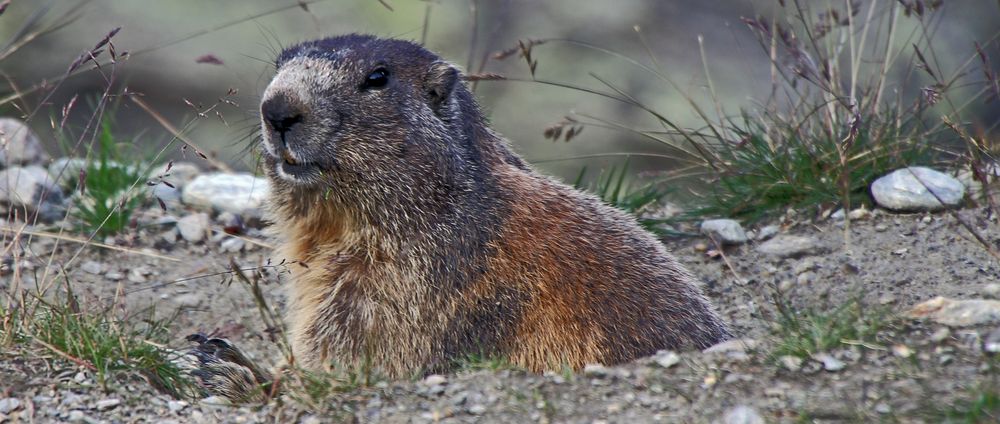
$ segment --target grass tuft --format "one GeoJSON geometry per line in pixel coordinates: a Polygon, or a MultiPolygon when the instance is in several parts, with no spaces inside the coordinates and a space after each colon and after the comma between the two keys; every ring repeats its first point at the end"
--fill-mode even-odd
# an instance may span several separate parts
{"type": "Polygon", "coordinates": [[[820,310],[813,307],[798,309],[786,298],[777,293],[774,297],[774,302],[777,312],[777,318],[772,329],[776,339],[771,353],[772,357],[793,356],[803,358],[808,358],[815,354],[840,347],[845,341],[868,342],[873,341],[877,333],[888,326],[890,315],[884,308],[872,307],[863,302],[862,296],[856,296],[831,310],[820,310]]]}
{"type": "Polygon", "coordinates": [[[124,155],[113,133],[113,125],[111,120],[103,120],[99,134],[95,158],[89,161],[76,180],[75,190],[80,194],[72,213],[80,222],[80,230],[105,236],[119,233],[130,226],[133,213],[143,202],[136,185],[144,179],[139,161],[132,161],[124,155]]]}
{"type": "Polygon", "coordinates": [[[588,171],[586,167],[582,168],[574,184],[575,188],[593,193],[606,203],[636,216],[639,223],[646,229],[658,235],[666,235],[668,231],[662,226],[668,223],[670,219],[645,217],[642,214],[657,206],[668,192],[654,181],[640,186],[633,186],[629,179],[629,163],[627,159],[621,166],[614,166],[598,175],[597,179],[588,184],[584,182],[588,171]]]}
{"type": "Polygon", "coordinates": [[[130,375],[142,375],[159,389],[176,397],[190,397],[194,395],[194,387],[171,360],[176,353],[164,348],[168,338],[169,319],[157,318],[153,307],[125,317],[116,314],[111,307],[84,310],[71,291],[62,298],[48,299],[40,297],[25,298],[22,303],[12,302],[0,307],[0,317],[4,322],[4,346],[20,346],[29,350],[31,345],[47,351],[62,359],[67,360],[94,373],[97,383],[106,391],[116,379],[130,375]]]}

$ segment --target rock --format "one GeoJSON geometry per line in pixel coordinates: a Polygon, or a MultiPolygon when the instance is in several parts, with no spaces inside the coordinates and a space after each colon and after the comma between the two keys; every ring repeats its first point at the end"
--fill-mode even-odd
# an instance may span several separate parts
{"type": "Polygon", "coordinates": [[[172,300],[180,306],[185,307],[195,307],[201,304],[204,297],[197,293],[187,293],[172,297],[172,300]]]}
{"type": "Polygon", "coordinates": [[[989,283],[984,286],[982,290],[983,294],[989,297],[995,298],[1000,297],[1000,284],[996,283],[989,283]]]}
{"type": "Polygon", "coordinates": [[[15,165],[37,164],[47,160],[49,156],[45,152],[36,134],[22,121],[12,118],[0,118],[0,167],[15,165]]]}
{"type": "Polygon", "coordinates": [[[836,372],[841,370],[845,368],[846,364],[833,356],[827,353],[819,353],[814,355],[813,354],[813,359],[818,361],[822,363],[825,370],[831,372],[836,372]]]}
{"type": "Polygon", "coordinates": [[[876,180],[871,186],[871,192],[877,204],[887,209],[898,211],[934,211],[957,205],[961,202],[965,195],[965,186],[958,180],[946,174],[924,167],[909,167],[894,171],[876,180]]]}
{"type": "Polygon", "coordinates": [[[752,407],[744,405],[740,405],[729,409],[722,416],[721,420],[717,421],[720,424],[764,424],[765,421],[761,415],[752,407]]]}
{"type": "Polygon", "coordinates": [[[713,219],[702,221],[700,229],[701,233],[711,238],[721,244],[741,244],[747,242],[748,238],[743,228],[737,221],[729,219],[713,219]]]}
{"type": "Polygon", "coordinates": [[[654,355],[653,360],[660,366],[664,368],[669,368],[675,365],[680,362],[680,357],[676,352],[663,350],[658,352],[654,355]]]}
{"type": "Polygon", "coordinates": [[[940,343],[948,339],[951,335],[951,330],[947,327],[941,327],[930,335],[930,340],[935,343],[940,343]]]}
{"type": "Polygon", "coordinates": [[[87,273],[96,275],[101,274],[102,270],[101,264],[95,261],[89,260],[83,262],[80,266],[81,270],[87,273]]]}
{"type": "Polygon", "coordinates": [[[188,162],[173,162],[169,164],[169,171],[166,164],[153,167],[148,176],[151,181],[166,181],[173,185],[178,189],[183,189],[187,184],[198,176],[202,172],[196,164],[188,162]]]}
{"type": "Polygon", "coordinates": [[[773,237],[778,234],[780,230],[779,226],[775,225],[768,225],[759,229],[756,239],[760,241],[767,240],[773,237]]]}
{"type": "Polygon", "coordinates": [[[785,355],[778,358],[780,364],[785,368],[790,371],[797,371],[801,368],[803,363],[803,359],[799,357],[789,355],[785,355]]]}
{"type": "Polygon", "coordinates": [[[703,353],[709,354],[718,353],[729,353],[734,352],[745,353],[755,349],[757,345],[757,341],[749,338],[744,338],[740,339],[732,339],[718,343],[703,350],[703,353]]]}
{"type": "Polygon", "coordinates": [[[608,373],[608,369],[604,365],[600,364],[586,364],[583,371],[584,375],[588,377],[605,377],[608,373]]]}
{"type": "Polygon", "coordinates": [[[70,422],[81,422],[85,421],[89,419],[84,413],[83,411],[77,410],[73,410],[69,412],[67,420],[70,422]]]}
{"type": "Polygon", "coordinates": [[[117,398],[112,398],[108,399],[105,399],[97,401],[94,408],[100,411],[104,411],[112,409],[116,407],[121,404],[121,400],[117,398]]]}
{"type": "Polygon", "coordinates": [[[247,174],[210,173],[198,176],[183,189],[182,199],[185,204],[205,208],[210,208],[220,211],[229,212],[247,217],[258,218],[262,216],[262,205],[269,192],[269,184],[266,179],[247,174]]]}
{"type": "Polygon", "coordinates": [[[796,277],[796,285],[807,285],[815,281],[817,277],[816,272],[808,271],[800,274],[796,277]]]}
{"type": "Polygon", "coordinates": [[[175,209],[181,207],[181,191],[177,188],[169,186],[161,182],[148,188],[149,196],[163,202],[163,206],[169,209],[175,209]]]}
{"type": "Polygon", "coordinates": [[[467,410],[470,414],[475,415],[481,415],[485,413],[487,409],[485,405],[479,404],[475,404],[468,407],[467,410]]]}
{"type": "Polygon", "coordinates": [[[190,404],[188,402],[181,400],[169,400],[167,406],[169,410],[175,413],[181,411],[186,408],[190,404]]]}
{"type": "Polygon", "coordinates": [[[0,414],[9,414],[14,411],[20,408],[21,404],[20,400],[16,398],[6,398],[4,399],[0,399],[0,414]]]}
{"type": "Polygon", "coordinates": [[[13,167],[0,171],[0,203],[7,203],[17,207],[23,207],[32,213],[37,213],[40,219],[49,222],[61,219],[65,211],[63,206],[64,198],[62,190],[57,186],[44,168],[36,166],[13,167]]]}
{"type": "Polygon", "coordinates": [[[48,166],[48,171],[58,183],[64,186],[68,186],[71,182],[75,183],[79,177],[79,172],[86,167],[87,163],[86,159],[65,157],[56,159],[48,166]]]}
{"type": "Polygon", "coordinates": [[[914,306],[908,313],[911,318],[928,319],[944,325],[953,326],[969,326],[995,322],[1000,322],[1000,301],[980,299],[962,300],[952,299],[940,296],[914,306]]]}
{"type": "Polygon", "coordinates": [[[447,378],[445,376],[437,374],[433,374],[423,379],[423,384],[430,386],[434,386],[441,385],[447,382],[447,378]]]}
{"type": "Polygon", "coordinates": [[[239,238],[233,237],[228,237],[220,243],[220,251],[228,253],[237,253],[241,251],[244,247],[245,241],[239,238]]]}
{"type": "Polygon", "coordinates": [[[996,328],[988,333],[983,340],[983,344],[982,349],[986,352],[992,354],[1000,353],[1000,328],[996,328]]]}
{"type": "Polygon", "coordinates": [[[781,258],[792,258],[805,256],[819,253],[826,250],[826,247],[820,243],[817,239],[811,237],[788,235],[780,235],[758,245],[757,250],[764,254],[781,258]]]}
{"type": "Polygon", "coordinates": [[[125,277],[120,272],[114,271],[109,271],[109,272],[105,274],[105,278],[112,281],[118,281],[123,279],[125,277]]]}
{"type": "Polygon", "coordinates": [[[192,243],[196,243],[205,239],[210,227],[209,215],[205,213],[194,213],[186,216],[177,221],[177,227],[182,238],[192,243]]]}

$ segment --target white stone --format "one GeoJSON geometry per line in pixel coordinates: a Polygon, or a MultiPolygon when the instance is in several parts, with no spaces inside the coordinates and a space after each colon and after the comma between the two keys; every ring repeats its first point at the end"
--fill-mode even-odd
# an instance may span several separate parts
{"type": "Polygon", "coordinates": [[[228,253],[237,253],[241,251],[244,247],[245,241],[239,238],[233,237],[229,237],[220,242],[220,251],[228,253]]]}
{"type": "Polygon", "coordinates": [[[87,273],[96,275],[102,273],[102,267],[100,263],[92,260],[84,261],[80,266],[81,270],[87,273]]]}
{"type": "Polygon", "coordinates": [[[976,299],[960,300],[938,296],[913,307],[907,314],[912,318],[929,319],[941,324],[955,327],[968,326],[990,323],[1000,322],[1000,301],[994,300],[976,299]]]}
{"type": "Polygon", "coordinates": [[[819,241],[811,237],[787,235],[780,235],[760,244],[757,248],[758,251],[765,254],[782,258],[799,257],[814,254],[826,249],[819,241]]]}
{"type": "Polygon", "coordinates": [[[814,359],[822,363],[825,370],[831,372],[836,372],[841,370],[845,368],[846,364],[833,356],[827,353],[821,353],[813,355],[813,359],[814,359]]]}
{"type": "Polygon", "coordinates": [[[0,202],[20,207],[24,207],[30,211],[37,212],[43,220],[55,220],[61,218],[64,210],[62,206],[64,199],[62,190],[57,186],[44,168],[36,166],[13,167],[0,171],[0,202]]]}
{"type": "Polygon", "coordinates": [[[18,409],[21,405],[21,401],[16,398],[7,398],[0,400],[0,414],[8,414],[18,409]]]}
{"type": "Polygon", "coordinates": [[[247,174],[212,173],[198,176],[183,189],[182,199],[185,204],[203,208],[208,208],[242,215],[246,217],[261,217],[263,203],[269,192],[269,184],[266,179],[247,174]]]}
{"type": "Polygon", "coordinates": [[[680,361],[680,356],[676,353],[672,351],[659,351],[653,358],[656,363],[660,366],[664,368],[669,368],[679,363],[680,361]]]}
{"type": "Polygon", "coordinates": [[[192,243],[196,243],[204,240],[209,230],[210,221],[207,213],[194,213],[186,216],[177,221],[177,227],[182,238],[192,243]]]}
{"type": "Polygon", "coordinates": [[[871,191],[876,203],[885,208],[897,211],[934,211],[957,205],[961,202],[965,195],[965,186],[958,180],[944,173],[925,167],[909,167],[897,170],[876,180],[871,186],[871,191]]]}
{"type": "Polygon", "coordinates": [[[156,181],[162,180],[169,182],[177,188],[181,189],[200,174],[201,170],[195,164],[188,162],[173,162],[167,171],[167,164],[158,165],[152,168],[148,176],[149,180],[156,181]]]}
{"type": "Polygon", "coordinates": [[[752,407],[744,405],[740,405],[729,409],[724,414],[722,418],[719,422],[723,424],[763,424],[766,422],[760,414],[752,407]]]}
{"type": "Polygon", "coordinates": [[[777,225],[768,225],[761,228],[758,233],[756,239],[761,241],[769,239],[773,237],[779,233],[780,229],[777,225]]]}
{"type": "Polygon", "coordinates": [[[46,160],[48,156],[42,147],[36,134],[22,121],[12,118],[0,118],[0,167],[27,164],[36,164],[46,160]]]}
{"type": "Polygon", "coordinates": [[[107,399],[101,400],[96,402],[95,407],[98,411],[103,411],[115,408],[116,407],[121,404],[121,400],[117,398],[107,399]]]}
{"type": "Polygon", "coordinates": [[[713,219],[702,221],[700,229],[701,233],[722,244],[738,244],[745,243],[748,239],[747,235],[742,227],[737,221],[729,219],[713,219]]]}
{"type": "Polygon", "coordinates": [[[425,385],[432,386],[440,385],[444,384],[447,380],[443,375],[436,374],[432,374],[424,379],[423,382],[425,385]]]}

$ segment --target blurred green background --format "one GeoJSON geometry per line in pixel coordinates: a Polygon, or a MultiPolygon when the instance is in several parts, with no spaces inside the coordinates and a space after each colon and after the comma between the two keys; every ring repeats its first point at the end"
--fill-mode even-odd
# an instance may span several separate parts
{"type": "MultiPolygon", "coordinates": [[[[59,78],[72,61],[116,27],[123,28],[112,40],[117,51],[142,52],[119,64],[116,86],[137,93],[177,127],[186,127],[185,135],[239,169],[253,169],[252,159],[241,151],[250,140],[245,136],[255,131],[257,100],[273,71],[271,63],[279,47],[318,37],[356,32],[426,41],[427,46],[453,62],[477,72],[489,54],[516,46],[519,39],[562,38],[588,42],[650,63],[650,52],[678,85],[678,91],[624,59],[562,42],[537,46],[532,53],[538,64],[536,78],[602,89],[596,74],[639,98],[684,126],[702,125],[684,96],[700,99],[712,111],[704,70],[708,68],[725,114],[735,114],[765,100],[770,93],[770,65],[765,52],[740,18],[774,15],[778,1],[598,0],[437,0],[329,0],[301,6],[300,2],[235,0],[185,1],[96,0],[85,3],[71,24],[36,39],[0,62],[0,93],[6,94],[59,78]],[[221,105],[224,121],[213,114],[199,119],[186,101],[208,107],[232,89],[237,106],[221,105]],[[197,57],[213,54],[222,64],[196,63],[197,57]],[[205,33],[149,52],[153,48],[200,32],[205,33]],[[640,41],[635,28],[640,28],[650,51],[640,41]],[[697,37],[703,37],[704,64],[697,37]]],[[[599,116],[639,128],[655,128],[656,123],[634,107],[577,91],[530,82],[488,81],[479,83],[475,92],[497,130],[511,139],[520,153],[547,171],[571,180],[584,165],[601,168],[621,161],[620,156],[576,161],[574,157],[617,152],[664,152],[663,147],[624,131],[590,128],[569,143],[544,139],[543,130],[572,111],[599,116]]],[[[934,32],[939,62],[951,68],[975,55],[974,41],[986,42],[1000,30],[1000,2],[993,0],[946,1],[934,32]]],[[[3,114],[18,116],[41,106],[30,123],[45,139],[51,154],[62,155],[50,129],[60,110],[75,93],[82,96],[68,124],[81,129],[89,115],[86,98],[96,99],[107,86],[100,72],[90,71],[71,78],[55,90],[42,89],[0,109],[3,114]]],[[[78,3],[71,1],[14,0],[0,19],[0,43],[10,39],[34,13],[50,8],[40,22],[54,22],[78,3]]],[[[125,101],[116,112],[119,132],[137,135],[141,150],[154,151],[171,138],[149,115],[125,101]]],[[[523,60],[513,57],[502,61],[488,60],[482,70],[520,78],[531,77],[523,60]]],[[[999,102],[976,106],[967,117],[988,131],[1000,115],[999,102]]],[[[663,170],[675,166],[668,159],[639,159],[632,161],[635,170],[663,170]]],[[[817,9],[843,5],[844,1],[802,0],[817,9]]],[[[881,0],[878,8],[890,7],[895,1],[881,0]]],[[[1000,62],[1000,51],[990,51],[1000,62]]]]}

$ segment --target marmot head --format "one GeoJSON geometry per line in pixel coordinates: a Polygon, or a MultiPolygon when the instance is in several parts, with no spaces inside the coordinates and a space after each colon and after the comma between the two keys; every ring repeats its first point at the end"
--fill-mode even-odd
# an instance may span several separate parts
{"type": "Polygon", "coordinates": [[[469,121],[482,119],[456,68],[418,45],[407,41],[382,39],[361,35],[347,35],[302,43],[284,50],[276,60],[277,72],[262,96],[261,109],[264,163],[277,188],[299,193],[322,192],[352,202],[363,196],[367,201],[399,192],[415,196],[428,189],[436,192],[451,185],[449,178],[468,162],[470,143],[466,143],[469,121]]]}

